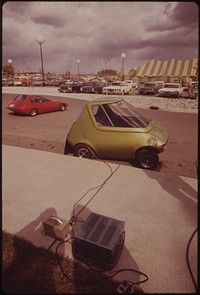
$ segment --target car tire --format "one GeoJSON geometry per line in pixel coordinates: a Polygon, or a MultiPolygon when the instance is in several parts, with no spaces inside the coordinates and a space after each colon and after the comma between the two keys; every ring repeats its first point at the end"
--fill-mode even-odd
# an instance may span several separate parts
{"type": "Polygon", "coordinates": [[[136,157],[136,162],[138,167],[143,169],[154,170],[157,166],[159,162],[159,159],[157,153],[155,151],[147,149],[141,149],[143,150],[139,151],[136,157]]]}
{"type": "Polygon", "coordinates": [[[96,157],[94,152],[91,147],[85,144],[79,144],[75,146],[74,155],[77,157],[83,158],[94,159],[96,157]]]}
{"type": "Polygon", "coordinates": [[[30,112],[30,116],[33,117],[37,115],[37,110],[35,109],[31,109],[30,112]]]}
{"type": "Polygon", "coordinates": [[[64,104],[61,104],[59,108],[60,111],[65,111],[66,108],[64,104]]]}

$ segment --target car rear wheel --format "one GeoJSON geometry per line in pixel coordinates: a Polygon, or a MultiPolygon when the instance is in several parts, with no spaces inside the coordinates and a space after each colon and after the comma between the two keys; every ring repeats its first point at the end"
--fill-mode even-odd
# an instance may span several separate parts
{"type": "Polygon", "coordinates": [[[66,109],[64,104],[61,104],[60,107],[60,111],[64,111],[66,109]]]}
{"type": "Polygon", "coordinates": [[[32,116],[32,117],[37,115],[37,110],[35,109],[31,109],[30,112],[30,116],[32,116]]]}
{"type": "Polygon", "coordinates": [[[85,144],[79,144],[75,146],[74,156],[75,155],[77,157],[92,159],[95,158],[95,154],[91,147],[85,144]]]}
{"type": "Polygon", "coordinates": [[[156,168],[159,162],[159,160],[158,156],[156,152],[152,150],[143,149],[137,154],[136,159],[137,166],[143,169],[147,169],[152,170],[156,168]]]}

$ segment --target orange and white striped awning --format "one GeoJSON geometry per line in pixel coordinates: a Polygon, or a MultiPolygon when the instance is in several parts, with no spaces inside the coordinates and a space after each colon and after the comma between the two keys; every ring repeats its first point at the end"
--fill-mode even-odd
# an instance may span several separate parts
{"type": "Polygon", "coordinates": [[[162,61],[154,60],[149,61],[147,64],[143,65],[137,69],[136,74],[136,76],[141,77],[148,76],[148,77],[169,76],[175,76],[179,77],[188,76],[196,76],[196,70],[198,61],[198,57],[193,59],[187,60],[176,60],[174,59],[162,61]]]}

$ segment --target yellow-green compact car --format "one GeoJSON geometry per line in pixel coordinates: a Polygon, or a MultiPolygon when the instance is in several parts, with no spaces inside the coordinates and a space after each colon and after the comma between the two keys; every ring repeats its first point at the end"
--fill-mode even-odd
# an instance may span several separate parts
{"type": "Polygon", "coordinates": [[[134,108],[134,106],[123,99],[101,99],[88,102],[84,107],[79,117],[76,122],[74,122],[67,136],[65,145],[64,154],[68,154],[71,153],[78,157],[90,158],[91,159],[95,158],[125,160],[133,162],[137,166],[144,169],[155,169],[158,164],[159,160],[158,154],[164,151],[169,137],[167,131],[160,127],[140,113],[134,108]]]}

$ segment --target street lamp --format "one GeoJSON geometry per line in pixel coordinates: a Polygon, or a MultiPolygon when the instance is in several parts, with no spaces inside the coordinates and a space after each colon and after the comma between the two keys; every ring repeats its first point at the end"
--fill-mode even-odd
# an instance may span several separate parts
{"type": "Polygon", "coordinates": [[[10,73],[12,81],[13,85],[14,84],[14,80],[13,82],[14,78],[13,80],[12,67],[12,59],[8,59],[8,62],[10,66],[10,73]]]}
{"type": "Polygon", "coordinates": [[[43,88],[45,86],[44,75],[43,61],[42,50],[42,44],[44,43],[44,39],[42,35],[38,35],[36,39],[36,41],[40,46],[40,50],[41,62],[42,70],[43,84],[43,88]]]}
{"type": "Polygon", "coordinates": [[[124,53],[121,54],[122,62],[122,82],[124,79],[124,60],[126,56],[126,54],[124,53]]]}
{"type": "Polygon", "coordinates": [[[78,78],[79,76],[79,68],[80,60],[78,58],[77,62],[78,68],[78,78]]]}

